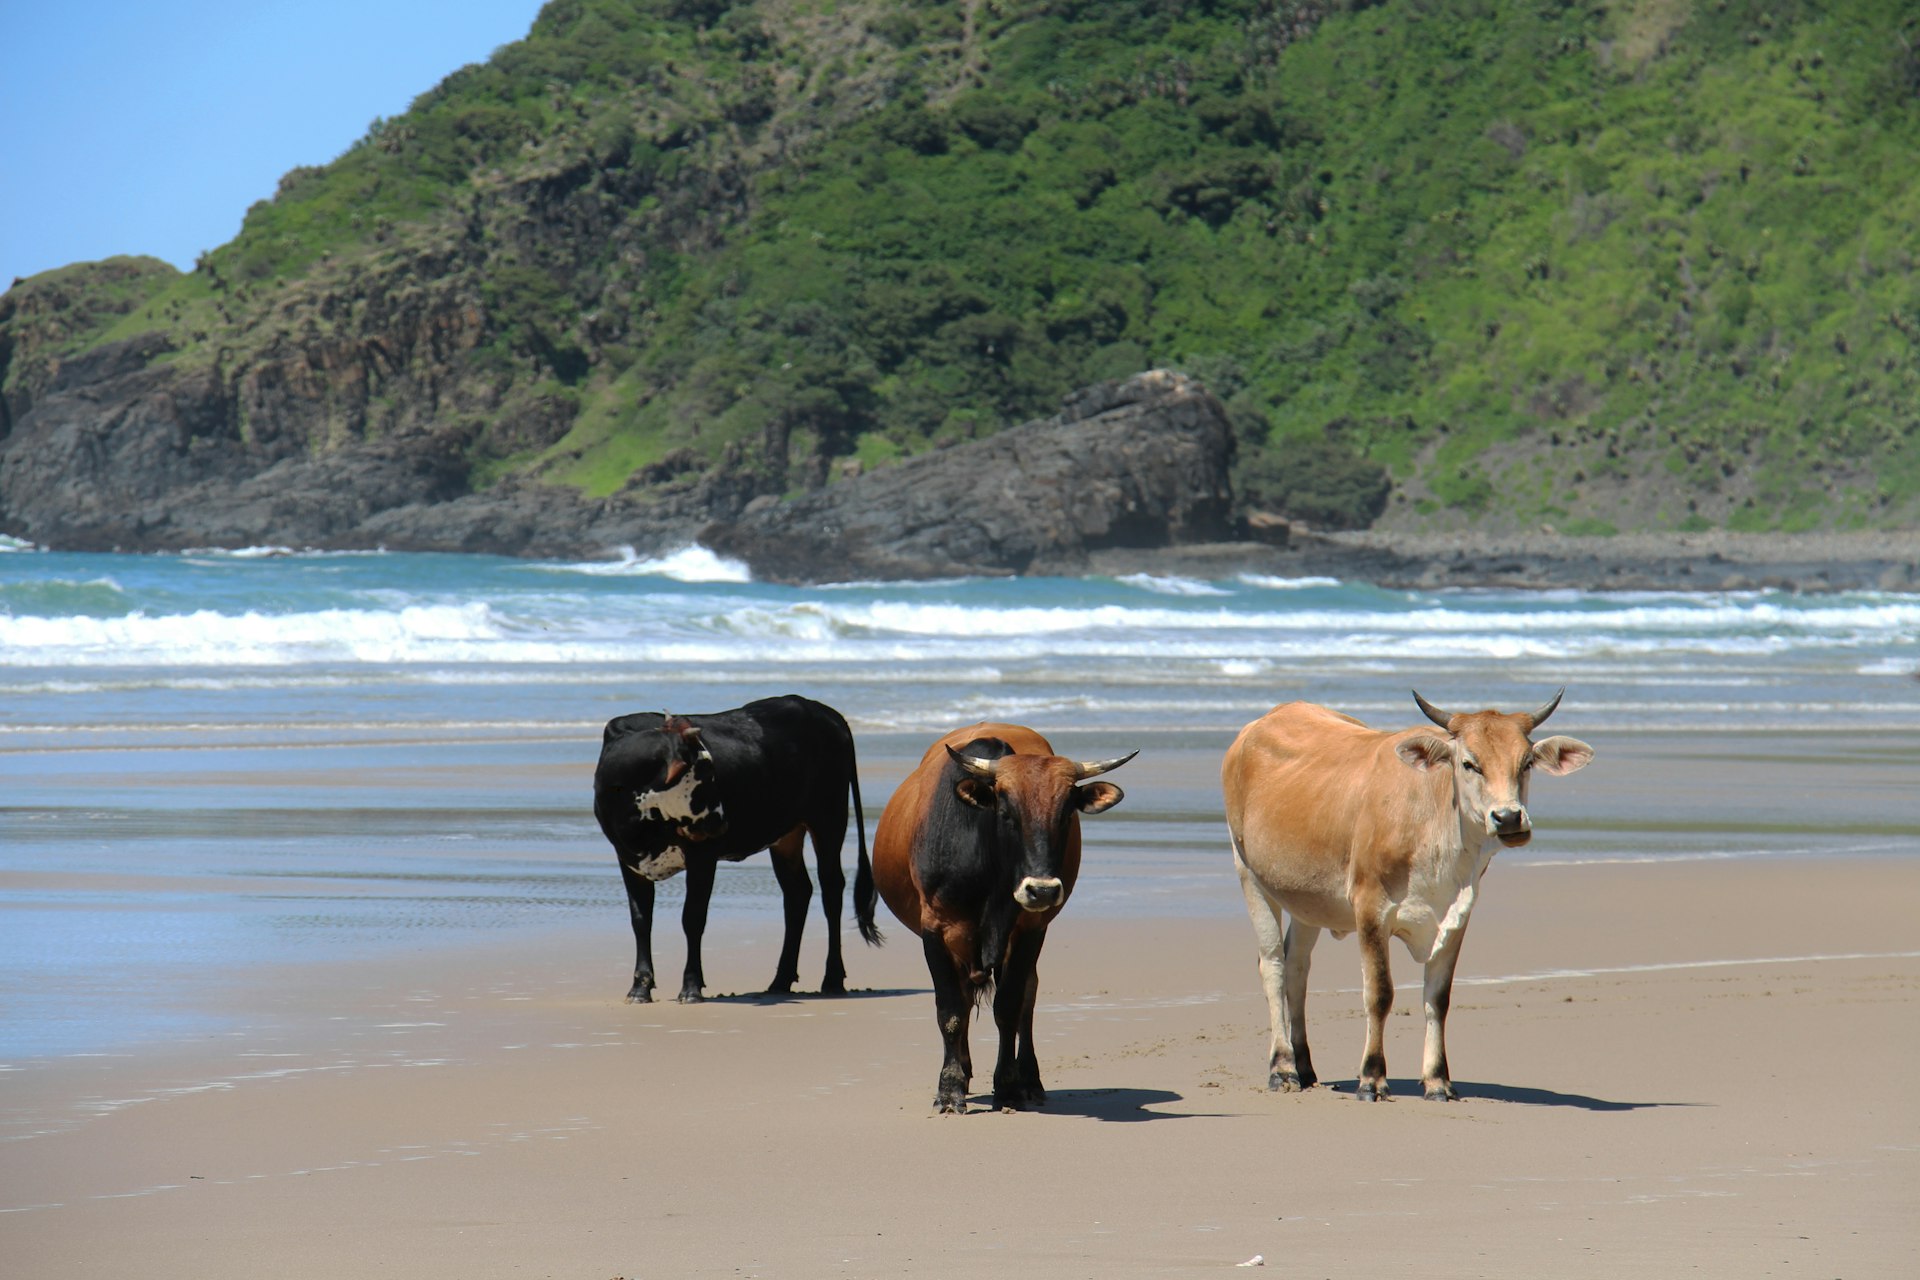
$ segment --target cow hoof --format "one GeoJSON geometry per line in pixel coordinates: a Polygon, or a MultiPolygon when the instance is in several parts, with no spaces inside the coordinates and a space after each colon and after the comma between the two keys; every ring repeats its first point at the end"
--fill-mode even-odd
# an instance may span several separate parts
{"type": "Polygon", "coordinates": [[[1291,1093],[1303,1091],[1311,1086],[1312,1080],[1304,1080],[1297,1074],[1276,1072],[1270,1074],[1267,1086],[1269,1091],[1291,1093]]]}
{"type": "Polygon", "coordinates": [[[965,1114],[967,1109],[965,1099],[953,1099],[936,1097],[935,1102],[935,1109],[938,1114],[951,1114],[958,1115],[965,1114]]]}
{"type": "Polygon", "coordinates": [[[1443,1081],[1436,1084],[1430,1084],[1426,1086],[1424,1095],[1425,1100],[1451,1102],[1458,1100],[1458,1094],[1450,1082],[1443,1081]]]}
{"type": "Polygon", "coordinates": [[[765,990],[765,994],[772,995],[792,995],[795,980],[783,980],[776,978],[765,990]]]}
{"type": "Polygon", "coordinates": [[[820,990],[822,995],[841,996],[847,994],[847,988],[844,979],[823,981],[820,990]]]}
{"type": "Polygon", "coordinates": [[[1391,1100],[1389,1089],[1385,1081],[1374,1082],[1364,1081],[1359,1083],[1356,1089],[1356,1096],[1358,1100],[1371,1102],[1391,1100]]]}
{"type": "Polygon", "coordinates": [[[700,989],[689,989],[681,992],[677,998],[678,1002],[684,1004],[695,1004],[704,1002],[704,995],[700,989]]]}
{"type": "Polygon", "coordinates": [[[637,988],[630,991],[626,997],[626,1002],[630,1004],[644,1004],[653,1002],[652,989],[641,989],[637,988]]]}

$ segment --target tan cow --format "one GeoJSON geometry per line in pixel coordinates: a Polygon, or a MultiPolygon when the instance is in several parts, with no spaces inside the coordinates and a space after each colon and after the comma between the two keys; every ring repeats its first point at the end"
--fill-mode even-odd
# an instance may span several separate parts
{"type": "Polygon", "coordinates": [[[1043,1105],[1045,1098],[1032,1036],[1038,981],[1036,965],[1048,928],[1071,895],[1081,860],[1080,815],[1102,813],[1123,799],[1120,787],[1086,780],[1118,767],[1133,756],[1085,764],[1055,755],[1046,739],[1025,725],[983,723],[948,733],[929,747],[919,765],[892,795],[876,829],[872,864],[879,892],[898,919],[922,937],[945,1051],[934,1104],[943,1113],[964,1113],[972,1069],[967,1025],[976,1002],[991,988],[1000,1046],[992,1081],[994,1106],[1014,1110],[1043,1105]]]}
{"type": "Polygon", "coordinates": [[[1413,695],[1422,712],[1446,734],[1420,727],[1385,733],[1323,706],[1297,702],[1281,705],[1243,729],[1225,756],[1222,775],[1230,839],[1260,951],[1260,970],[1272,1019],[1269,1089],[1293,1092],[1315,1084],[1303,1014],[1311,952],[1321,930],[1360,933],[1367,1032],[1357,1091],[1362,1100],[1388,1097],[1382,1032],[1393,996],[1387,941],[1398,936],[1425,966],[1423,1086],[1427,1099],[1454,1100],[1443,1036],[1455,965],[1482,875],[1499,847],[1527,844],[1533,827],[1526,807],[1529,775],[1535,767],[1558,776],[1584,767],[1594,756],[1588,744],[1559,735],[1531,743],[1528,735],[1557,708],[1562,692],[1532,713],[1448,713],[1413,695]]]}

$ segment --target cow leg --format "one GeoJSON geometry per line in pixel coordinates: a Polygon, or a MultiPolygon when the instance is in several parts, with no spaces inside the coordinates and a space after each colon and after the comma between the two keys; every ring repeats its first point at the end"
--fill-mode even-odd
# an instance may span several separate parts
{"type": "Polygon", "coordinates": [[[1361,908],[1359,933],[1363,968],[1363,1002],[1367,1018],[1366,1044],[1356,1089],[1358,1099],[1371,1101],[1386,1100],[1389,1096],[1384,1051],[1384,1027],[1394,999],[1388,946],[1391,936],[1379,913],[1361,908]]]}
{"type": "Polygon", "coordinates": [[[798,961],[806,915],[813,887],[805,866],[803,854],[804,827],[796,827],[770,846],[772,864],[783,898],[784,928],[782,947],[775,975],[766,990],[771,994],[789,994],[798,980],[798,961]]]}
{"type": "Polygon", "coordinates": [[[970,994],[944,939],[939,933],[923,934],[923,947],[934,989],[937,1019],[943,1040],[944,1060],[938,1077],[935,1106],[940,1113],[964,1114],[971,1071],[968,1032],[972,1004],[970,994]]]}
{"type": "Polygon", "coordinates": [[[1451,986],[1464,933],[1463,928],[1444,940],[1426,963],[1423,986],[1425,1033],[1422,1074],[1424,1097],[1428,1100],[1455,1101],[1459,1097],[1450,1080],[1445,1044],[1445,1024],[1450,1006],[1451,986]]]}
{"type": "Polygon", "coordinates": [[[843,805],[837,824],[830,821],[809,823],[819,880],[821,908],[827,929],[827,957],[821,988],[822,994],[846,994],[846,975],[841,946],[841,914],[845,891],[845,874],[840,861],[841,847],[844,842],[846,819],[843,805]]]}
{"type": "MultiPolygon", "coordinates": [[[[1283,956],[1284,986],[1276,1044],[1286,1044],[1292,1067],[1293,1087],[1304,1091],[1317,1084],[1317,1074],[1312,1066],[1306,1031],[1305,1010],[1311,954],[1322,929],[1288,918],[1284,937],[1283,956]]],[[[1290,1091],[1284,1073],[1278,1087],[1283,1091],[1290,1091]]],[[[1276,1088],[1270,1073],[1269,1088],[1276,1088]]]]}
{"type": "Polygon", "coordinates": [[[687,955],[681,992],[677,998],[680,1003],[695,1003],[703,1000],[704,979],[701,954],[701,943],[706,925],[717,865],[712,856],[696,857],[687,859],[685,898],[682,914],[682,922],[687,944],[687,955]]]}
{"type": "Polygon", "coordinates": [[[1304,1011],[1308,967],[1312,948],[1321,930],[1290,921],[1283,930],[1280,910],[1268,897],[1242,859],[1235,840],[1234,857],[1259,949],[1259,970],[1269,1006],[1270,1026],[1269,1090],[1291,1092],[1311,1087],[1316,1081],[1306,1043],[1304,1011]]]}
{"type": "Polygon", "coordinates": [[[1032,1018],[1037,995],[1037,958],[1044,943],[1045,931],[1042,927],[1017,934],[998,980],[994,1000],[994,1013],[999,1035],[999,1045],[994,1077],[994,1106],[1018,1111],[1045,1104],[1045,1097],[1032,1038],[1032,1018]]]}
{"type": "Polygon", "coordinates": [[[651,1003],[655,980],[650,938],[655,896],[654,882],[629,870],[623,855],[619,864],[629,901],[631,923],[635,942],[635,962],[631,987],[626,999],[630,1003],[651,1003]]]}

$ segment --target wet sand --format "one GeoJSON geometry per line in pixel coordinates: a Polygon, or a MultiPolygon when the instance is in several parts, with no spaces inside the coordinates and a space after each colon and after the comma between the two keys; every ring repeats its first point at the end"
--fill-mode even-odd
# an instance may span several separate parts
{"type": "MultiPolygon", "coordinates": [[[[1881,742],[1841,767],[1831,738],[1730,745],[1649,737],[1630,751],[1603,751],[1592,770],[1535,790],[1541,837],[1606,821],[1726,832],[1729,844],[1798,821],[1875,832],[1890,853],[1588,863],[1496,861],[1466,942],[1448,1035],[1460,1103],[1419,1099],[1416,965],[1396,947],[1397,1004],[1387,1048],[1395,1101],[1362,1105],[1351,1093],[1362,1033],[1355,943],[1324,940],[1316,953],[1309,1027],[1326,1086],[1295,1096],[1264,1091],[1266,1019],[1250,931],[1222,850],[1217,881],[1137,913],[1114,904],[1154,890],[1153,870],[1136,868],[1065,911],[1042,958],[1038,1039],[1051,1102],[1043,1112],[1001,1115],[985,1106],[994,1032],[975,1023],[975,1111],[959,1118],[930,1114],[939,1050],[925,968],[913,939],[889,919],[886,949],[849,945],[852,997],[755,998],[778,949],[778,919],[766,911],[716,919],[708,934],[708,1003],[624,1005],[629,948],[620,920],[345,963],[226,975],[231,1025],[184,1041],[28,1064],[0,1075],[11,1138],[0,1146],[0,1259],[19,1277],[716,1276],[1199,1276],[1261,1257],[1274,1275],[1373,1277],[1396,1269],[1448,1276],[1881,1276],[1920,1270],[1920,1100],[1904,1082],[1920,1048],[1920,866],[1907,797],[1915,742],[1881,742]]],[[[1204,805],[1210,751],[1191,748],[1124,779],[1138,820],[1204,805]]],[[[671,919],[656,932],[656,954],[670,975],[683,954],[671,919]]],[[[817,916],[810,924],[801,973],[817,981],[822,952],[817,916]]],[[[899,762],[878,750],[864,768],[889,779],[899,762]]],[[[1100,856],[1102,819],[1091,820],[1088,858],[1100,856]]]]}

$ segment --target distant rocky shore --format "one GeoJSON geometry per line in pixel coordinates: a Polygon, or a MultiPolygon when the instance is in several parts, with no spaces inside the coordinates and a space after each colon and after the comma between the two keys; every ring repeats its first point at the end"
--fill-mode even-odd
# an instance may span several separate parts
{"type": "Polygon", "coordinates": [[[1238,543],[1170,547],[1155,551],[1108,551],[1091,556],[1087,571],[1105,574],[1147,573],[1212,578],[1248,573],[1296,578],[1322,576],[1406,589],[1463,588],[1716,591],[1760,589],[1818,592],[1857,590],[1920,591],[1920,531],[1837,533],[1641,533],[1606,536],[1451,534],[1315,533],[1295,529],[1285,547],[1238,543]]]}
{"type": "Polygon", "coordinates": [[[813,491],[782,497],[757,490],[753,476],[723,462],[648,480],[601,499],[519,478],[470,493],[459,440],[422,431],[313,454],[200,441],[191,428],[196,406],[135,343],[84,378],[69,368],[0,439],[0,533],[58,549],[148,552],[207,547],[376,548],[570,558],[664,554],[695,543],[746,563],[758,580],[800,583],[990,575],[1159,574],[1217,578],[1245,573],[1365,581],[1392,588],[1920,590],[1920,532],[1784,534],[1627,534],[1605,537],[1485,533],[1319,532],[1238,511],[1229,473],[1236,443],[1224,408],[1202,384],[1179,372],[1153,371],[1074,392],[1055,416],[839,479],[813,491]]]}

